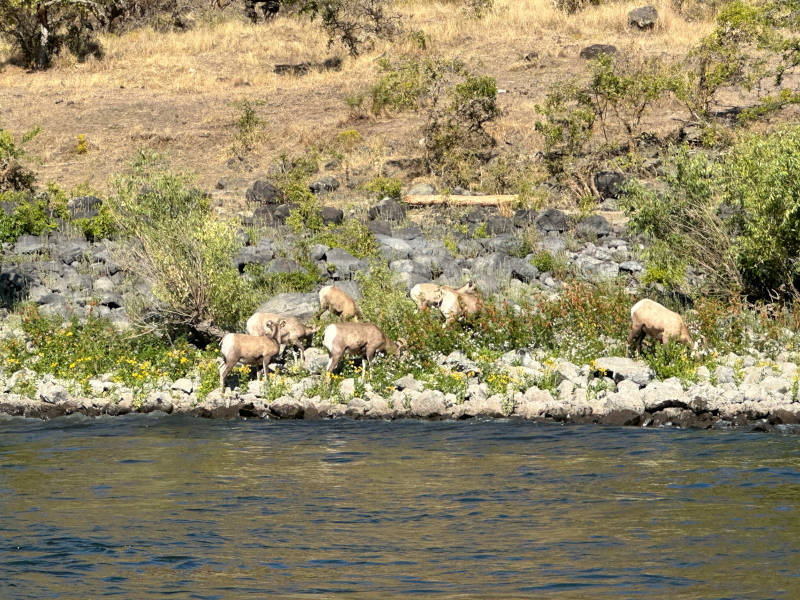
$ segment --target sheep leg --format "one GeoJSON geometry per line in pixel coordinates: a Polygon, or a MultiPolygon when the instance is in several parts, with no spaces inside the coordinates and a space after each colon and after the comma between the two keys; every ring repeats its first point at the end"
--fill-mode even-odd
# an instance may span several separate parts
{"type": "Polygon", "coordinates": [[[332,351],[326,370],[327,372],[332,373],[337,367],[340,359],[342,355],[342,351],[332,351]]]}
{"type": "Polygon", "coordinates": [[[229,374],[231,372],[237,361],[229,362],[231,361],[226,361],[219,367],[220,381],[220,387],[223,392],[225,389],[225,384],[224,386],[225,379],[229,374]]]}
{"type": "Polygon", "coordinates": [[[633,347],[634,351],[641,352],[641,343],[645,335],[643,325],[636,326],[632,326],[631,330],[628,336],[627,343],[627,351],[626,356],[631,357],[631,348],[633,347]]]}

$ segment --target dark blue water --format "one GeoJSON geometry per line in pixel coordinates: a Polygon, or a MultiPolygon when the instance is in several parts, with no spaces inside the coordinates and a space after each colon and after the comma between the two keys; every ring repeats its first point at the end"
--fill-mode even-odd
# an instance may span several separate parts
{"type": "Polygon", "coordinates": [[[45,422],[17,419],[0,419],[0,599],[47,598],[485,598],[800,598],[800,435],[790,435],[542,425],[520,422],[303,422],[212,421],[152,416],[99,419],[71,418],[45,422]]]}

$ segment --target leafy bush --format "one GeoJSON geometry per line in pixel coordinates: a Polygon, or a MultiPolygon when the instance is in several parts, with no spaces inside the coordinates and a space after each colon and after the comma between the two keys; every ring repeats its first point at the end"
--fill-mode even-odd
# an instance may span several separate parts
{"type": "Polygon", "coordinates": [[[305,187],[298,183],[292,183],[288,189],[287,192],[295,205],[286,219],[286,225],[296,233],[317,233],[323,230],[324,224],[320,204],[314,195],[305,187]]]}
{"type": "Polygon", "coordinates": [[[672,377],[677,377],[683,381],[694,381],[696,377],[697,362],[692,358],[690,349],[684,344],[673,340],[666,344],[654,343],[651,351],[643,353],[643,358],[652,369],[658,378],[663,380],[672,377]]]}
{"type": "Polygon", "coordinates": [[[573,14],[589,6],[597,6],[603,3],[601,0],[556,0],[556,7],[569,14],[573,14]]]}
{"type": "Polygon", "coordinates": [[[243,157],[252,150],[258,138],[259,133],[265,122],[257,116],[256,107],[264,102],[253,102],[247,99],[243,99],[234,103],[234,107],[240,112],[235,122],[235,129],[233,147],[234,156],[243,157]]]}
{"type": "Polygon", "coordinates": [[[666,176],[666,190],[660,194],[635,183],[629,186],[623,204],[631,216],[630,228],[671,250],[668,254],[675,263],[684,261],[702,268],[706,274],[709,293],[729,296],[743,291],[755,298],[768,298],[775,295],[785,295],[800,284],[800,272],[796,260],[800,250],[800,241],[796,234],[800,225],[800,164],[797,159],[797,149],[800,145],[800,128],[789,128],[765,136],[753,135],[744,139],[715,162],[700,153],[692,154],[684,146],[672,160],[673,170],[666,176]]]}
{"type": "Polygon", "coordinates": [[[339,225],[329,225],[323,229],[314,238],[316,242],[332,247],[342,248],[357,258],[374,258],[378,256],[379,246],[374,236],[367,226],[358,219],[348,218],[339,225]]]}
{"type": "Polygon", "coordinates": [[[554,174],[573,172],[576,160],[588,152],[587,145],[591,142],[598,126],[606,145],[621,146],[615,132],[624,131],[629,149],[635,148],[635,139],[642,133],[641,122],[657,100],[677,86],[675,69],[657,58],[619,57],[602,54],[590,64],[591,72],[589,81],[583,84],[575,80],[565,83],[559,82],[551,87],[542,105],[537,105],[536,110],[545,118],[534,125],[544,139],[544,157],[549,170],[554,174]]]}
{"type": "Polygon", "coordinates": [[[86,240],[91,241],[98,241],[104,239],[110,239],[114,237],[116,230],[113,218],[107,206],[102,206],[97,216],[89,218],[80,218],[71,220],[71,223],[80,230],[86,240]]]}
{"type": "Polygon", "coordinates": [[[621,201],[622,206],[630,216],[629,227],[633,232],[645,235],[653,244],[649,256],[651,273],[664,273],[674,284],[681,264],[691,264],[701,268],[706,274],[705,292],[715,295],[735,294],[742,289],[742,279],[737,265],[729,228],[719,215],[715,192],[719,168],[701,153],[693,154],[684,146],[670,161],[673,168],[665,175],[667,190],[661,194],[634,181],[629,184],[621,201]]]}
{"type": "Polygon", "coordinates": [[[677,288],[686,282],[686,275],[687,261],[686,257],[677,255],[667,243],[661,240],[657,240],[645,251],[646,263],[642,279],[643,284],[658,283],[671,288],[677,288]]]}
{"type": "Polygon", "coordinates": [[[372,112],[377,116],[388,109],[397,111],[406,110],[415,110],[432,101],[432,96],[436,95],[438,85],[450,74],[467,74],[463,64],[459,59],[449,60],[438,58],[429,58],[421,59],[416,56],[403,56],[394,61],[384,58],[379,59],[378,66],[381,74],[377,82],[370,87],[369,93],[372,99],[372,112]]]}
{"type": "Polygon", "coordinates": [[[25,156],[24,145],[36,136],[41,131],[38,127],[24,133],[19,143],[10,132],[0,127],[0,192],[32,190],[35,182],[35,178],[32,172],[21,165],[18,161],[25,156]]]}
{"type": "Polygon", "coordinates": [[[449,88],[444,99],[438,101],[429,113],[423,132],[426,153],[425,158],[429,170],[440,177],[446,184],[467,186],[475,179],[480,167],[491,158],[496,141],[484,128],[485,124],[497,118],[501,114],[496,102],[497,88],[493,77],[466,74],[460,82],[449,88]]]}
{"type": "Polygon", "coordinates": [[[797,152],[800,148],[800,127],[775,132],[768,136],[751,136],[735,146],[722,165],[721,194],[725,204],[736,209],[730,227],[738,232],[735,248],[739,269],[748,292],[758,297],[765,297],[788,286],[796,288],[800,285],[800,266],[797,261],[800,251],[800,168],[797,152]]]}
{"type": "Polygon", "coordinates": [[[543,104],[536,106],[536,111],[545,118],[535,123],[535,130],[543,136],[544,147],[543,156],[549,171],[554,174],[570,171],[576,158],[584,154],[584,148],[591,139],[596,117],[589,93],[576,82],[556,83],[548,91],[543,104]]]}
{"type": "Polygon", "coordinates": [[[314,290],[319,283],[321,278],[314,264],[309,262],[303,265],[306,269],[302,272],[286,273],[266,273],[263,266],[253,264],[245,266],[245,273],[251,278],[252,284],[260,297],[270,297],[283,292],[299,292],[306,293],[314,290]]]}
{"type": "Polygon", "coordinates": [[[402,183],[399,179],[386,177],[376,177],[363,186],[364,190],[373,194],[379,198],[388,197],[398,199],[402,196],[402,183]]]}
{"type": "Polygon", "coordinates": [[[24,234],[41,235],[58,229],[59,224],[57,219],[65,219],[67,215],[65,205],[62,198],[47,192],[42,192],[35,195],[29,192],[7,192],[0,195],[0,201],[16,204],[10,215],[0,209],[0,242],[15,242],[19,236],[24,234]]]}
{"type": "Polygon", "coordinates": [[[256,303],[253,289],[239,275],[232,263],[233,256],[242,244],[235,234],[236,224],[221,219],[210,213],[208,199],[192,186],[190,177],[165,170],[150,156],[141,155],[129,174],[117,178],[114,183],[115,193],[107,199],[110,213],[119,232],[130,240],[129,247],[119,257],[119,262],[133,273],[153,284],[152,292],[161,304],[153,309],[153,317],[168,324],[197,328],[210,323],[230,330],[236,328],[252,311],[256,303]]]}

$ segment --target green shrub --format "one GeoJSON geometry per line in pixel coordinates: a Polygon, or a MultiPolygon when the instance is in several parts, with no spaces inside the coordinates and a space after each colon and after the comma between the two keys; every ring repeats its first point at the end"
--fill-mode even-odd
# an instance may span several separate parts
{"type": "Polygon", "coordinates": [[[271,297],[279,293],[290,292],[299,292],[306,293],[314,290],[322,280],[313,262],[304,264],[305,270],[301,272],[285,273],[266,273],[263,266],[252,264],[245,266],[245,273],[249,275],[253,286],[260,297],[271,297]]]}
{"type": "Polygon", "coordinates": [[[402,192],[402,183],[399,179],[386,177],[376,177],[362,186],[364,190],[373,194],[379,198],[389,197],[397,199],[401,198],[402,192]]]}
{"type": "Polygon", "coordinates": [[[589,6],[597,6],[602,4],[602,0],[556,0],[556,6],[561,10],[569,14],[573,14],[589,6]]]}
{"type": "Polygon", "coordinates": [[[58,229],[59,224],[57,219],[63,219],[67,217],[66,208],[63,199],[48,192],[42,192],[35,195],[29,192],[7,192],[0,194],[0,201],[16,204],[10,215],[0,210],[0,242],[15,242],[19,236],[24,234],[41,235],[58,229]]]}
{"type": "Polygon", "coordinates": [[[447,89],[446,100],[439,100],[430,112],[423,133],[425,144],[425,160],[429,170],[440,177],[448,185],[469,186],[478,176],[481,166],[491,158],[496,141],[484,128],[485,124],[497,118],[501,114],[496,102],[497,88],[493,77],[465,74],[460,82],[447,89]]]}
{"type": "Polygon", "coordinates": [[[588,153],[588,147],[598,127],[605,145],[614,148],[622,148],[622,142],[617,135],[618,130],[624,132],[629,149],[635,148],[635,139],[642,133],[641,122],[659,98],[678,87],[676,69],[658,58],[622,57],[601,54],[590,66],[590,78],[585,84],[577,80],[556,83],[550,88],[542,105],[536,105],[536,111],[544,117],[535,123],[535,129],[543,136],[545,163],[552,174],[569,173],[574,172],[576,160],[588,153]]]}
{"type": "Polygon", "coordinates": [[[116,232],[114,221],[108,207],[102,206],[99,211],[97,216],[89,218],[80,218],[71,220],[72,224],[77,227],[88,241],[96,241],[113,238],[116,232]]]}
{"type": "Polygon", "coordinates": [[[768,136],[752,135],[733,148],[723,165],[721,182],[723,199],[726,205],[738,209],[730,223],[738,232],[735,247],[739,268],[748,291],[758,297],[765,297],[788,286],[800,286],[800,267],[797,262],[800,249],[800,128],[795,127],[778,131],[768,136]]]}
{"type": "Polygon", "coordinates": [[[323,229],[324,225],[320,204],[314,195],[309,191],[307,187],[301,188],[294,186],[288,192],[293,198],[292,202],[296,204],[286,219],[286,224],[290,229],[296,233],[318,233],[323,229]]]}
{"type": "Polygon", "coordinates": [[[554,84],[548,91],[543,104],[536,106],[536,111],[545,118],[535,123],[535,130],[542,135],[544,147],[543,154],[546,166],[553,175],[571,171],[576,158],[583,155],[585,147],[591,139],[596,117],[589,93],[575,81],[570,82],[554,84]]]}
{"type": "Polygon", "coordinates": [[[168,324],[196,327],[210,322],[229,330],[237,327],[252,312],[257,300],[253,290],[233,266],[232,259],[242,244],[235,234],[237,225],[231,221],[222,220],[210,212],[208,199],[193,186],[188,176],[174,173],[161,167],[153,158],[142,154],[129,173],[117,178],[114,183],[115,191],[107,200],[110,214],[121,235],[134,242],[118,258],[120,263],[133,273],[153,284],[152,292],[161,304],[154,308],[156,318],[168,324]]]}
{"type": "Polygon", "coordinates": [[[232,149],[235,156],[242,157],[251,151],[258,140],[259,134],[265,122],[257,116],[256,107],[265,103],[262,101],[251,101],[248,99],[243,99],[233,103],[233,106],[240,112],[235,122],[235,128],[233,145],[232,149]]]}
{"type": "Polygon", "coordinates": [[[690,347],[678,342],[672,341],[667,344],[656,343],[652,345],[652,350],[643,354],[643,358],[652,369],[658,378],[663,380],[672,377],[677,377],[683,381],[695,381],[697,365],[691,355],[690,347]]]}
{"type": "Polygon", "coordinates": [[[797,150],[800,146],[800,128],[789,128],[766,135],[753,135],[744,139],[715,161],[700,153],[691,154],[685,147],[672,160],[673,170],[667,174],[665,192],[658,193],[635,183],[630,185],[622,202],[631,217],[630,228],[661,244],[663,255],[671,254],[673,265],[683,261],[699,267],[706,273],[708,292],[728,296],[743,291],[755,298],[768,298],[776,294],[784,295],[800,284],[800,271],[795,260],[800,252],[800,240],[796,234],[800,227],[800,166],[797,159],[797,150]]]}
{"type": "Polygon", "coordinates": [[[367,226],[359,220],[354,218],[347,218],[339,225],[329,225],[322,229],[313,239],[317,242],[332,247],[337,247],[345,250],[357,258],[376,258],[379,253],[379,246],[374,236],[367,226]]]}
{"type": "Polygon", "coordinates": [[[370,87],[369,92],[372,99],[372,111],[376,116],[387,110],[401,111],[406,110],[415,110],[436,101],[440,86],[452,75],[467,75],[464,65],[459,59],[448,60],[440,58],[423,58],[406,55],[392,61],[386,58],[379,59],[378,64],[380,75],[378,80],[370,87]]]}
{"type": "Polygon", "coordinates": [[[658,283],[673,289],[679,287],[686,282],[687,258],[677,255],[669,245],[663,241],[657,240],[645,251],[646,262],[642,280],[643,284],[658,283]]]}
{"type": "Polygon", "coordinates": [[[25,157],[24,146],[42,130],[37,127],[25,133],[19,141],[8,131],[0,127],[0,193],[8,191],[32,191],[35,180],[33,173],[20,164],[20,160],[25,157]]]}
{"type": "Polygon", "coordinates": [[[633,232],[642,234],[651,241],[650,259],[653,275],[660,273],[675,283],[682,265],[690,264],[700,268],[706,273],[705,292],[716,295],[737,294],[742,288],[742,280],[737,264],[729,227],[721,218],[718,209],[719,202],[715,195],[719,180],[719,165],[711,161],[703,153],[691,153],[687,147],[681,147],[670,161],[672,168],[665,176],[666,188],[665,192],[657,192],[637,182],[630,182],[620,202],[623,208],[630,216],[629,227],[633,232]]]}

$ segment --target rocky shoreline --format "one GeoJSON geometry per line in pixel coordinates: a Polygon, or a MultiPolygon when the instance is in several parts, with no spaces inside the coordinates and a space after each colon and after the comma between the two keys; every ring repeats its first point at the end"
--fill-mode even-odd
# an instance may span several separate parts
{"type": "MultiPolygon", "coordinates": [[[[91,381],[92,394],[73,393],[74,385],[45,375],[36,383],[36,392],[27,396],[10,392],[18,378],[36,374],[20,371],[0,382],[0,413],[30,418],[49,419],[77,413],[91,416],[158,412],[206,418],[306,419],[442,419],[505,418],[583,424],[590,423],[623,426],[715,429],[744,428],[769,432],[777,426],[800,425],[800,402],[797,397],[797,367],[793,362],[758,362],[752,357],[730,357],[735,366],[721,364],[713,374],[701,366],[697,382],[683,383],[675,377],[659,382],[644,362],[618,357],[608,357],[580,366],[562,360],[552,365],[555,389],[529,388],[504,394],[490,394],[487,384],[471,377],[465,398],[460,399],[454,394],[427,388],[409,374],[397,380],[390,395],[376,394],[367,382],[361,398],[355,395],[356,379],[341,380],[337,397],[325,399],[303,393],[319,379],[311,376],[296,381],[288,394],[269,400],[269,385],[250,380],[246,390],[213,391],[201,400],[196,393],[197,382],[185,379],[160,384],[160,389],[137,395],[130,389],[99,379],[91,381]]],[[[508,373],[529,374],[540,372],[542,367],[532,353],[510,352],[500,360],[508,373]]],[[[456,351],[443,360],[455,368],[471,368],[468,359],[456,351]]],[[[320,363],[323,354],[310,351],[308,361],[320,363]]]]}
{"type": "MultiPolygon", "coordinates": [[[[407,373],[379,391],[350,379],[340,380],[330,399],[309,392],[318,388],[328,353],[318,348],[308,350],[301,375],[285,382],[280,392],[254,380],[226,393],[215,391],[201,398],[199,382],[188,379],[153,382],[144,390],[134,390],[112,381],[111,375],[94,377],[84,386],[25,369],[0,374],[0,414],[46,419],[80,412],[89,416],[160,412],[211,418],[314,419],[435,419],[512,418],[573,423],[706,428],[749,427],[766,431],[776,426],[800,424],[797,353],[776,351],[764,354],[754,349],[716,358],[713,372],[702,365],[690,382],[672,378],[659,381],[647,363],[614,356],[602,357],[589,364],[574,364],[536,349],[514,349],[495,361],[491,370],[517,383],[501,392],[461,350],[440,357],[440,364],[464,382],[460,395],[443,392],[407,373]]],[[[455,285],[473,279],[484,295],[529,294],[532,289],[557,297],[564,287],[563,272],[590,282],[622,280],[630,293],[641,291],[641,244],[620,223],[612,224],[599,214],[577,219],[555,209],[518,211],[507,217],[490,207],[451,213],[447,226],[425,230],[407,218],[405,205],[387,198],[369,208],[365,221],[392,276],[408,289],[423,281],[455,285]]],[[[57,232],[38,236],[26,235],[3,247],[5,262],[0,271],[3,306],[10,307],[21,299],[34,303],[42,315],[81,318],[88,314],[108,318],[121,330],[130,326],[125,308],[130,299],[152,302],[148,281],[132,281],[115,260],[119,241],[90,243],[57,232]]],[[[251,199],[262,207],[261,213],[241,216],[243,227],[256,227],[259,215],[269,226],[256,242],[242,229],[244,245],[233,261],[243,278],[248,276],[245,266],[254,265],[273,275],[299,273],[305,268],[286,254],[294,239],[282,224],[286,211],[266,198],[251,199]]],[[[308,250],[321,279],[319,284],[335,284],[360,299],[359,274],[369,273],[370,263],[339,248],[316,244],[308,250]]],[[[277,293],[258,310],[309,318],[319,308],[316,292],[277,293]]],[[[83,218],[87,204],[96,213],[99,198],[71,200],[70,209],[83,218]]],[[[342,211],[328,207],[330,222],[341,223],[342,211]]],[[[255,182],[248,193],[254,197],[267,183],[255,182]]],[[[3,326],[4,335],[19,335],[19,331],[3,326]]],[[[688,272],[690,282],[701,275],[688,272]]],[[[433,193],[428,187],[413,193],[433,193]]]]}

